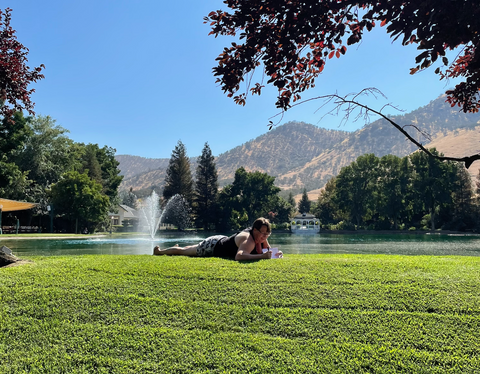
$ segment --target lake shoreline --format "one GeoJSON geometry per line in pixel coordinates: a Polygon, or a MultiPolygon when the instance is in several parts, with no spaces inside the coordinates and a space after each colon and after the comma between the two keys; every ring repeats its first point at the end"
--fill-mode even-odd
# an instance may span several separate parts
{"type": "Polygon", "coordinates": [[[337,234],[360,235],[393,235],[397,234],[402,235],[441,235],[476,236],[480,236],[479,233],[457,231],[445,230],[436,231],[428,230],[417,230],[413,231],[405,230],[321,230],[319,234],[337,234]]]}

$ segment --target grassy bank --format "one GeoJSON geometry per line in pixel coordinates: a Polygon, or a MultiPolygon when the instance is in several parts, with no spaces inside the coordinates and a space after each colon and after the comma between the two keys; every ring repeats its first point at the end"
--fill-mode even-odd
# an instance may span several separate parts
{"type": "Polygon", "coordinates": [[[480,257],[414,257],[371,255],[289,255],[286,259],[243,263],[224,260],[176,257],[120,256],[36,257],[33,264],[0,269],[0,373],[183,373],[187,372],[238,373],[472,373],[480,371],[480,296],[479,279],[480,257]]]}

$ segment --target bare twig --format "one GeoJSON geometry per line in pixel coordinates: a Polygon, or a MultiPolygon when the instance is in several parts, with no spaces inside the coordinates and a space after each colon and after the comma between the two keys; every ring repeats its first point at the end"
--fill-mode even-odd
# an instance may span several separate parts
{"type": "MultiPolygon", "coordinates": [[[[460,157],[452,157],[436,155],[432,153],[406,131],[404,127],[412,127],[417,130],[420,134],[431,141],[430,135],[414,125],[400,126],[389,117],[382,113],[383,109],[388,106],[398,110],[396,107],[389,104],[383,106],[380,111],[373,109],[368,106],[356,100],[362,95],[371,95],[375,97],[380,96],[386,97],[378,89],[372,88],[367,88],[356,94],[350,94],[343,97],[337,94],[333,94],[315,97],[296,103],[292,107],[311,101],[320,99],[325,101],[322,107],[333,101],[336,107],[328,113],[336,112],[337,115],[343,112],[343,116],[342,123],[348,121],[354,110],[360,110],[353,120],[357,121],[361,118],[368,123],[370,114],[374,114],[384,119],[399,131],[411,142],[430,157],[443,161],[450,161],[463,162],[467,170],[475,160],[480,160],[480,154],[475,154],[470,156],[460,157]],[[354,96],[350,100],[348,96],[354,96]]],[[[284,111],[270,118],[278,117],[279,115],[283,118],[284,111]]],[[[274,126],[272,121],[270,121],[270,127],[274,126]]]]}

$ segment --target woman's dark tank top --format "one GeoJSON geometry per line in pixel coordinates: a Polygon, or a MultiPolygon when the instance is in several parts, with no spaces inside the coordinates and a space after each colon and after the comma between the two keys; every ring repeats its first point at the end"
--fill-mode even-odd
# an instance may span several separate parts
{"type": "MultiPolygon", "coordinates": [[[[239,231],[233,235],[229,237],[224,237],[218,241],[214,248],[214,252],[213,256],[216,257],[234,259],[238,250],[238,248],[235,242],[235,237],[240,233],[239,231]]],[[[253,236],[253,228],[248,228],[240,232],[248,232],[253,236]]],[[[254,248],[251,253],[256,255],[257,253],[254,248]]],[[[263,243],[262,246],[263,248],[263,243]]]]}

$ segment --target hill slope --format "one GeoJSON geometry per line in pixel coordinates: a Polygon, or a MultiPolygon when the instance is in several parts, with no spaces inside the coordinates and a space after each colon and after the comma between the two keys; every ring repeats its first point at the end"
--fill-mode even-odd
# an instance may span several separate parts
{"type": "MultiPolygon", "coordinates": [[[[320,154],[313,160],[302,167],[285,174],[276,176],[277,185],[285,189],[300,186],[303,182],[308,191],[322,187],[332,176],[337,175],[341,168],[349,164],[362,154],[373,153],[378,157],[388,154],[393,154],[401,157],[414,152],[417,148],[410,142],[396,129],[386,121],[382,119],[374,122],[350,134],[350,136],[342,142],[337,144],[327,151],[320,154]]],[[[401,116],[395,116],[389,117],[401,126],[411,135],[424,144],[430,143],[435,139],[441,136],[445,136],[451,131],[463,129],[474,129],[480,119],[480,114],[464,114],[444,103],[444,97],[442,96],[427,105],[412,112],[401,116]],[[420,129],[431,136],[431,140],[421,135],[416,128],[420,129]]],[[[462,144],[457,142],[456,147],[462,148],[462,144]]],[[[453,140],[451,144],[455,147],[453,140]]],[[[440,147],[441,152],[445,153],[440,147]]]]}
{"type": "MultiPolygon", "coordinates": [[[[341,168],[349,164],[362,154],[373,153],[379,157],[388,154],[404,156],[416,150],[415,146],[405,139],[403,135],[385,120],[381,119],[373,122],[352,133],[338,130],[328,130],[301,122],[289,122],[261,136],[216,157],[220,186],[232,182],[235,170],[242,166],[247,170],[265,172],[276,177],[276,184],[283,189],[301,190],[305,187],[309,191],[318,190],[333,176],[337,175],[341,168]]],[[[464,114],[446,104],[443,95],[427,105],[405,115],[390,117],[417,139],[428,146],[436,146],[439,151],[447,155],[462,156],[480,151],[480,140],[479,129],[475,129],[480,123],[480,114],[464,114]],[[417,128],[431,135],[430,139],[423,137],[417,128]],[[470,146],[466,147],[467,141],[470,146]]],[[[147,159],[136,156],[120,155],[116,156],[125,179],[122,186],[137,189],[144,188],[154,185],[163,186],[168,159],[147,159]]],[[[477,163],[470,168],[472,174],[476,174],[477,163]]],[[[192,159],[192,171],[195,171],[195,159],[192,159]]]]}

